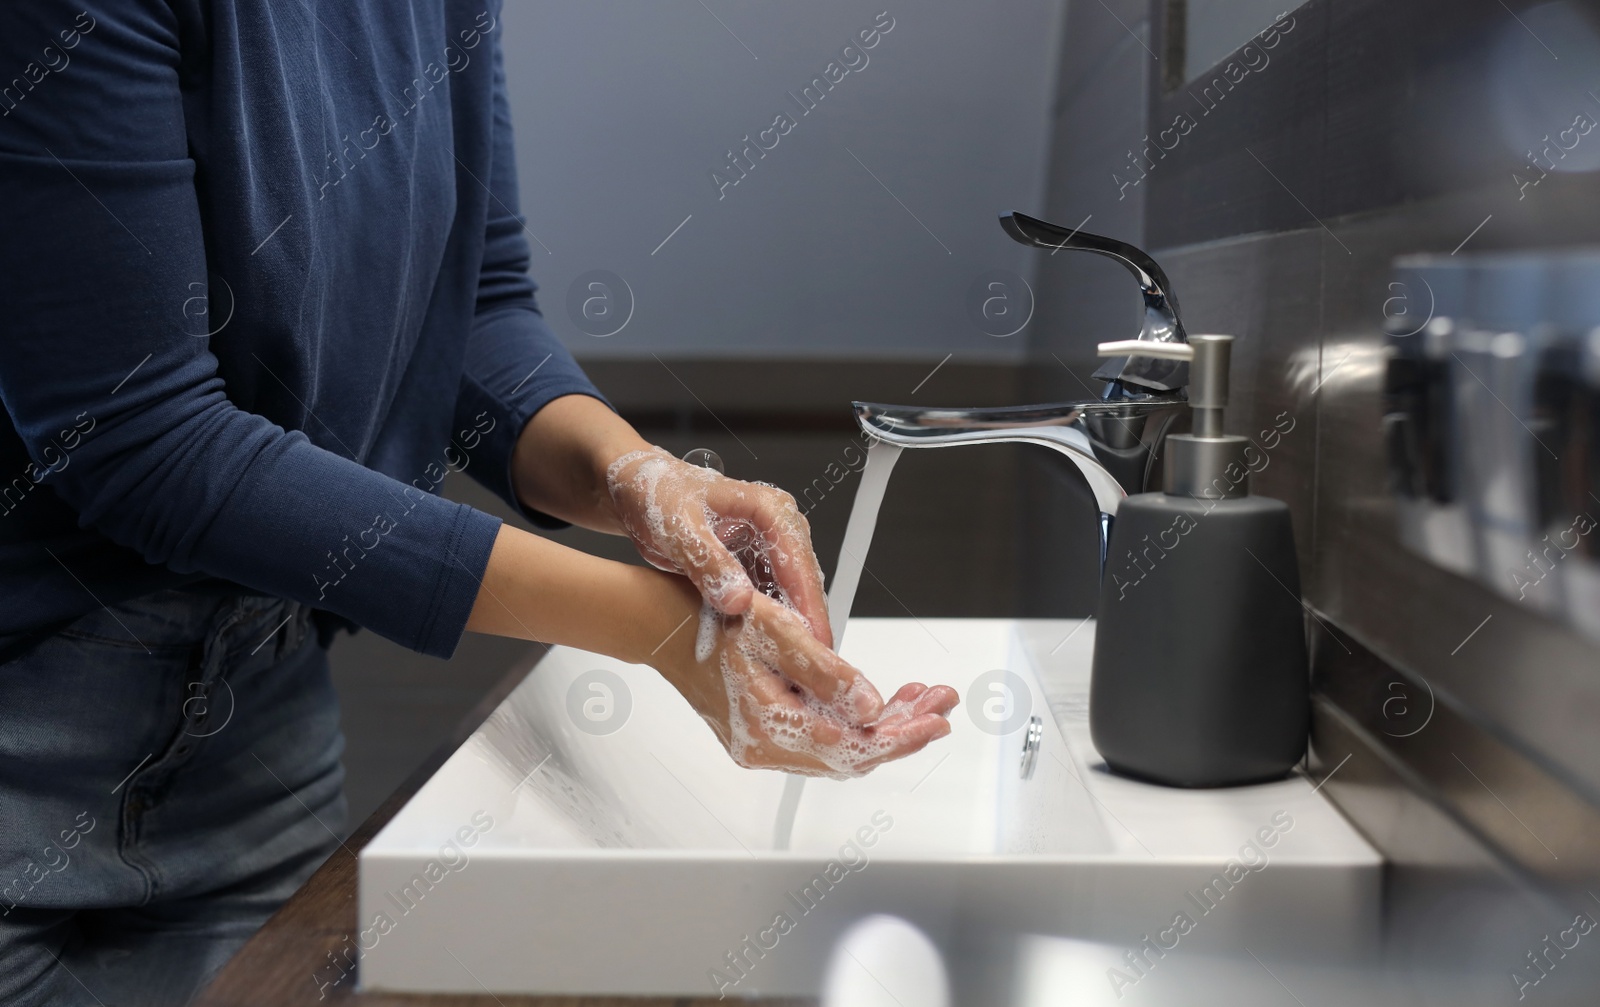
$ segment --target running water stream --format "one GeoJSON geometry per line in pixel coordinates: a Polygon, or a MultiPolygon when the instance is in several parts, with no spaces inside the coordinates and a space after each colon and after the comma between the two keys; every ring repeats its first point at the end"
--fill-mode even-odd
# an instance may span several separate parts
{"type": "MultiPolygon", "coordinates": [[[[860,483],[854,499],[832,585],[828,595],[828,616],[836,651],[841,647],[846,626],[861,577],[891,473],[902,451],[902,447],[875,440],[868,449],[860,483]]],[[[789,850],[794,823],[806,777],[791,774],[786,776],[774,827],[774,850],[789,850]]]]}

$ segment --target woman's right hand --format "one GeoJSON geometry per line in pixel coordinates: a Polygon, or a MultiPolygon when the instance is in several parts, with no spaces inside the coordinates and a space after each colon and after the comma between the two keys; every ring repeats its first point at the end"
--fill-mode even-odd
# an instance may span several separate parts
{"type": "Polygon", "coordinates": [[[960,699],[950,687],[907,684],[885,705],[877,691],[860,672],[814,638],[798,615],[766,595],[756,594],[749,609],[740,616],[723,616],[703,603],[696,632],[677,632],[651,661],[703,717],[738,765],[837,778],[863,775],[880,764],[912,754],[950,731],[947,715],[960,699]]]}

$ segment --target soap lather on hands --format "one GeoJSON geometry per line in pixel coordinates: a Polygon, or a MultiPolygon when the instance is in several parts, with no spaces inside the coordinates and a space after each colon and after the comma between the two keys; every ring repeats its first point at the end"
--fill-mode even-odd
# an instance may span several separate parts
{"type": "Polygon", "coordinates": [[[685,575],[705,599],[691,654],[685,643],[664,649],[659,667],[710,725],[736,762],[744,766],[837,777],[860,775],[880,764],[913,753],[951,730],[946,716],[959,700],[953,688],[912,683],[899,690],[888,704],[860,672],[833,652],[821,571],[811,545],[808,523],[789,494],[768,485],[735,481],[658,450],[629,452],[607,470],[607,487],[620,520],[644,558],[657,568],[685,575]]]}

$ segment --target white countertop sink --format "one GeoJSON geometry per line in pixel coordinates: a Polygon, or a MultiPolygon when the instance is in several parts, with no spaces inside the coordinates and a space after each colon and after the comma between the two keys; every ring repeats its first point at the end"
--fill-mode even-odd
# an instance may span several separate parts
{"type": "Polygon", "coordinates": [[[1109,775],[1089,741],[1086,697],[1094,625],[1063,620],[863,619],[851,620],[843,653],[888,694],[908,680],[950,684],[963,694],[949,738],[857,781],[808,780],[796,810],[790,849],[775,849],[774,828],[786,777],[735,767],[686,703],[651,670],[564,648],[555,648],[360,854],[361,985],[397,991],[670,995],[817,995],[840,935],[868,914],[888,914],[918,927],[954,970],[966,949],[995,946],[997,935],[1087,942],[1122,953],[1150,935],[1213,954],[1248,946],[1256,953],[1353,957],[1369,949],[1378,931],[1380,858],[1302,776],[1248,788],[1184,792],[1109,775]],[[1031,778],[1022,778],[1022,750],[1030,715],[1041,718],[1042,738],[1031,778]],[[989,687],[1003,668],[1027,691],[1011,699],[989,687]],[[1193,924],[1182,934],[1171,928],[1180,912],[1193,924]]]}

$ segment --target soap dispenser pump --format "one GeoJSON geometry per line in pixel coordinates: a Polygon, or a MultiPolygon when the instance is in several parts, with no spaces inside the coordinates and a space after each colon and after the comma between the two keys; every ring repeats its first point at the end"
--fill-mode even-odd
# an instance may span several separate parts
{"type": "Polygon", "coordinates": [[[1099,345],[1100,356],[1142,355],[1190,361],[1192,432],[1166,438],[1164,491],[1130,495],[1118,508],[1110,536],[1095,637],[1089,722],[1094,744],[1113,772],[1178,787],[1221,787],[1280,779],[1298,763],[1306,746],[1309,719],[1308,670],[1297,562],[1289,508],[1280,500],[1249,495],[1249,474],[1262,456],[1248,452],[1251,440],[1223,434],[1232,335],[1194,335],[1187,344],[1130,340],[1099,345]]]}

